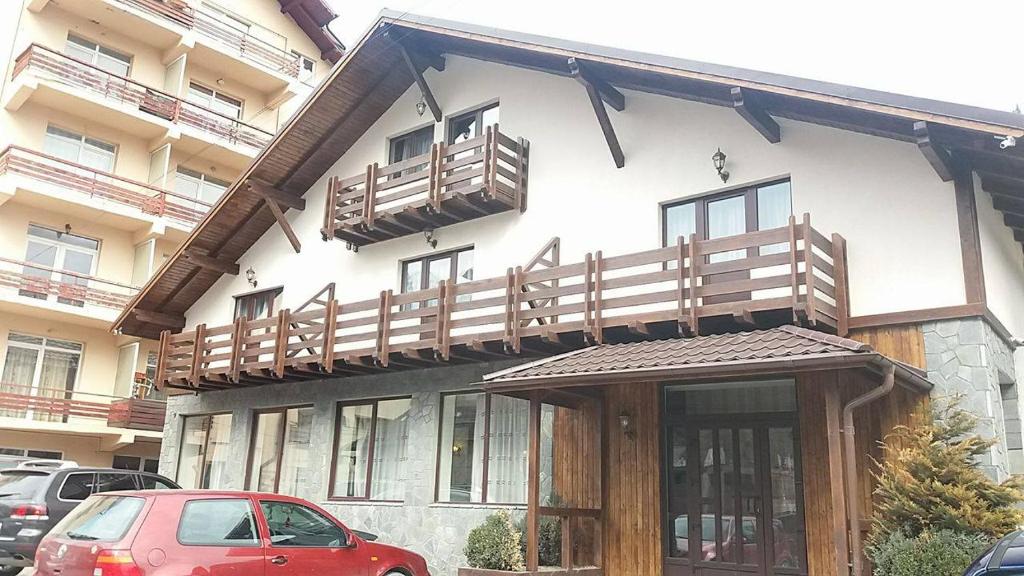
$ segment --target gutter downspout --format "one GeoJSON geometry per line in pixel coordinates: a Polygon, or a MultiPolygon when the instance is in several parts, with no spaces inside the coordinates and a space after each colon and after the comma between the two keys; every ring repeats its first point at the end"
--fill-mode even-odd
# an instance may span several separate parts
{"type": "Polygon", "coordinates": [[[890,362],[885,370],[883,381],[881,385],[853,399],[844,406],[842,414],[843,422],[844,459],[846,468],[847,508],[850,536],[852,567],[851,576],[861,576],[863,569],[861,549],[862,545],[860,529],[861,520],[857,471],[855,432],[855,427],[853,415],[854,410],[889,395],[894,390],[896,365],[890,362]]]}

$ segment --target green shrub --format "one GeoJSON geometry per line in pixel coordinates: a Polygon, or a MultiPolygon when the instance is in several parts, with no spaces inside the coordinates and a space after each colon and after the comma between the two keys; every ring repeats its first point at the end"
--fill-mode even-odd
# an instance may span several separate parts
{"type": "Polygon", "coordinates": [[[470,531],[464,551],[465,555],[470,566],[476,568],[511,571],[524,571],[524,563],[520,545],[522,534],[513,523],[510,514],[504,510],[499,510],[487,518],[484,523],[470,531]]]}
{"type": "Polygon", "coordinates": [[[915,537],[908,537],[901,531],[892,532],[867,548],[867,553],[874,565],[874,576],[960,576],[976,557],[992,543],[990,538],[980,534],[970,534],[948,530],[940,530],[935,532],[926,531],[915,537]]]}
{"type": "MultiPolygon", "coordinates": [[[[538,534],[538,557],[540,566],[561,566],[561,519],[549,516],[541,516],[538,534]]],[[[517,525],[522,537],[520,547],[522,556],[525,560],[527,556],[526,525],[526,519],[524,516],[517,525]]]]}

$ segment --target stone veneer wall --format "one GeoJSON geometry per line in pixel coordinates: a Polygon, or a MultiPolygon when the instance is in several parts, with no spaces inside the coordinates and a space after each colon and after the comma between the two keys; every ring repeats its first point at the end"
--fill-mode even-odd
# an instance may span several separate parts
{"type": "Polygon", "coordinates": [[[199,395],[180,395],[169,398],[164,438],[160,460],[160,473],[175,479],[183,416],[219,412],[232,412],[230,462],[239,463],[227,472],[224,489],[242,489],[255,410],[311,404],[314,408],[312,442],[315,448],[310,495],[300,495],[318,503],[352,528],[380,534],[380,542],[398,545],[420,553],[427,559],[433,576],[454,576],[457,567],[464,564],[463,549],[468,532],[497,508],[493,506],[465,504],[439,504],[434,502],[434,489],[441,392],[470,390],[488,372],[503,369],[518,362],[467,365],[326,380],[263,386],[231,391],[205,392],[199,395]],[[382,398],[395,396],[412,396],[410,421],[405,502],[401,504],[334,502],[327,501],[337,401],[382,398]]]}
{"type": "Polygon", "coordinates": [[[930,322],[921,325],[924,335],[928,377],[936,386],[931,397],[939,399],[958,395],[962,396],[962,407],[979,416],[978,431],[984,436],[999,440],[982,462],[984,469],[993,478],[1001,481],[1012,473],[1021,473],[1021,445],[1020,410],[1017,401],[1013,352],[982,318],[930,322]]]}

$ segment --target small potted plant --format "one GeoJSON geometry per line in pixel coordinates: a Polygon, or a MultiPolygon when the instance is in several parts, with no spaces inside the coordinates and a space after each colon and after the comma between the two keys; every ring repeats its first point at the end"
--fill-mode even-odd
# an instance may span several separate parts
{"type": "Polygon", "coordinates": [[[507,510],[499,510],[491,515],[479,526],[470,531],[464,551],[469,567],[458,568],[458,576],[528,576],[529,573],[525,571],[524,560],[521,548],[522,533],[516,526],[507,510]]]}

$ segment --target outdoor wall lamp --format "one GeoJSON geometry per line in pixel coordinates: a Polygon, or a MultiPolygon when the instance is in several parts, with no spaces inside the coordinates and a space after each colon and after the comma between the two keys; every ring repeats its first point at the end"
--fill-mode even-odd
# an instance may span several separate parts
{"type": "Polygon", "coordinates": [[[258,283],[256,279],[256,274],[251,265],[245,272],[246,279],[252,288],[256,288],[258,283]]]}
{"type": "Polygon", "coordinates": [[[421,99],[416,103],[415,107],[417,112],[419,116],[423,116],[426,110],[427,106],[424,99],[421,94],[421,99]]]}
{"type": "Polygon", "coordinates": [[[727,156],[719,148],[712,157],[713,163],[716,170],[723,183],[727,182],[730,175],[728,171],[724,170],[727,156]]]}
{"type": "Polygon", "coordinates": [[[626,411],[622,411],[619,415],[619,423],[623,433],[626,436],[632,438],[633,436],[632,422],[630,414],[626,411]]]}
{"type": "Polygon", "coordinates": [[[424,237],[427,244],[431,246],[432,249],[437,247],[437,240],[434,236],[434,229],[425,229],[424,232],[424,237]]]}

